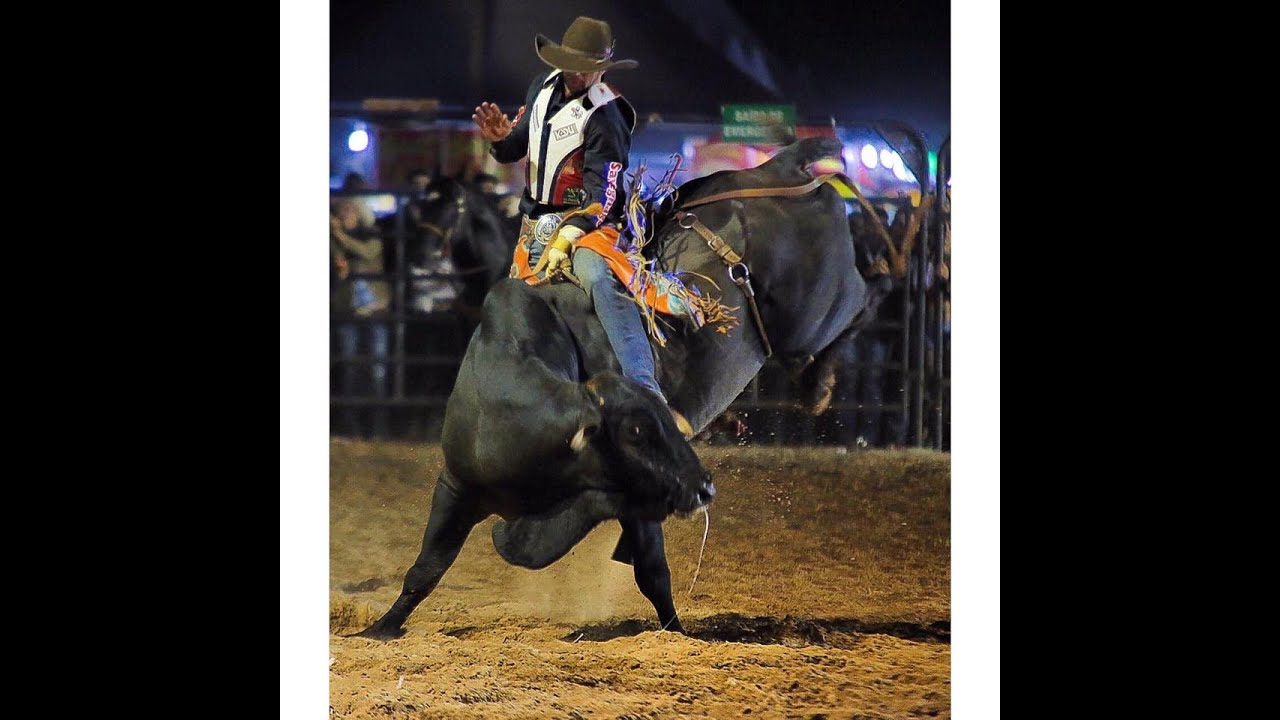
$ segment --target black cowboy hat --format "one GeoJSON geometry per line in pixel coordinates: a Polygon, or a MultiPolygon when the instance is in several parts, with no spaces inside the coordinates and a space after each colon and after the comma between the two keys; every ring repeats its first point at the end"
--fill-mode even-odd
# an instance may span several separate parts
{"type": "Polygon", "coordinates": [[[537,34],[535,40],[535,51],[540,59],[554,68],[574,72],[588,73],[613,69],[632,69],[638,66],[638,62],[631,59],[612,61],[614,40],[607,22],[579,15],[571,24],[564,34],[561,44],[557,45],[544,35],[537,34]]]}

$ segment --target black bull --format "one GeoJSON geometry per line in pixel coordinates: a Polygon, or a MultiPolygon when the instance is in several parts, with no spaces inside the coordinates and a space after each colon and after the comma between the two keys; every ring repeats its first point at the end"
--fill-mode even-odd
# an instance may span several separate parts
{"type": "MultiPolygon", "coordinates": [[[[495,512],[504,518],[493,529],[493,543],[505,560],[536,569],[559,559],[603,519],[618,518],[623,530],[613,558],[633,565],[637,585],[654,606],[664,628],[682,630],[672,600],[661,523],[672,512],[689,512],[709,502],[715,491],[708,474],[658,400],[622,375],[586,294],[568,283],[533,288],[516,280],[502,280],[489,293],[448,402],[442,441],[446,467],[438,480],[421,551],[392,607],[360,636],[379,638],[398,637],[409,614],[434,588],[456,557],[473,526],[495,512]]],[[[866,286],[856,266],[843,200],[827,185],[801,197],[719,201],[695,208],[698,218],[745,257],[771,346],[786,366],[803,376],[809,406],[824,406],[836,362],[851,342],[866,300],[866,286]]],[[[741,324],[726,335],[709,328],[695,333],[682,326],[668,332],[667,347],[658,349],[659,380],[671,404],[699,430],[724,411],[762,367],[767,356],[741,290],[727,280],[726,267],[697,234],[669,221],[669,207],[656,222],[660,261],[668,268],[690,271],[687,280],[736,307],[741,324]],[[718,279],[719,292],[691,273],[718,279]]],[[[736,188],[799,186],[812,179],[811,162],[840,155],[841,145],[835,140],[810,139],[789,146],[759,168],[719,173],[684,184],[677,204],[736,188]]]]}

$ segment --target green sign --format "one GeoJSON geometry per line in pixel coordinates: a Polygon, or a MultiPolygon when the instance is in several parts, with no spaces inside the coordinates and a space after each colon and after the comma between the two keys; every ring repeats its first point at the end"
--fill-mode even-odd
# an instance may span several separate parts
{"type": "Polygon", "coordinates": [[[747,105],[722,105],[723,129],[723,141],[728,142],[742,142],[771,141],[777,139],[777,132],[773,126],[781,125],[793,136],[795,132],[795,105],[773,105],[749,104],[747,105]]]}

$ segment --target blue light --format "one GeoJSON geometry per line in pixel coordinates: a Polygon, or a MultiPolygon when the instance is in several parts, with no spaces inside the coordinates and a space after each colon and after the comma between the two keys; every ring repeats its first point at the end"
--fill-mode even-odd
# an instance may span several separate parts
{"type": "Polygon", "coordinates": [[[875,169],[878,164],[878,156],[876,148],[870,144],[864,144],[861,150],[861,160],[864,166],[869,169],[875,169]]]}
{"type": "Polygon", "coordinates": [[[369,137],[367,131],[360,129],[351,133],[348,139],[348,146],[351,151],[356,152],[364,151],[369,146],[369,137]]]}

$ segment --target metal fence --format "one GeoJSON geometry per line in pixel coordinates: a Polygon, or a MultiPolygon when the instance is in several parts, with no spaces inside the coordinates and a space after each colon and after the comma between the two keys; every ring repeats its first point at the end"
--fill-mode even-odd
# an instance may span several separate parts
{"type": "MultiPolygon", "coordinates": [[[[923,196],[939,193],[911,254],[907,282],[886,301],[900,304],[900,312],[880,312],[882,317],[862,332],[869,339],[856,345],[854,360],[841,369],[831,406],[823,416],[813,417],[798,409],[798,392],[777,360],[770,359],[729,409],[743,418],[749,433],[740,439],[722,431],[711,436],[712,442],[768,445],[911,446],[950,450],[950,361],[948,248],[950,213],[949,190],[950,164],[949,137],[939,149],[936,176],[929,177],[924,140],[911,127],[898,124],[891,129],[906,137],[924,163],[914,165],[923,196]]],[[[408,192],[365,191],[353,193],[334,192],[335,196],[395,198],[378,224],[390,246],[384,254],[386,272],[379,274],[350,274],[348,278],[386,281],[392,290],[389,311],[373,317],[331,311],[331,434],[438,441],[446,402],[476,319],[451,309],[416,313],[407,302],[410,281],[462,279],[462,273],[409,274],[406,261],[408,192]]],[[[872,198],[875,203],[902,203],[906,198],[872,198]]]]}

